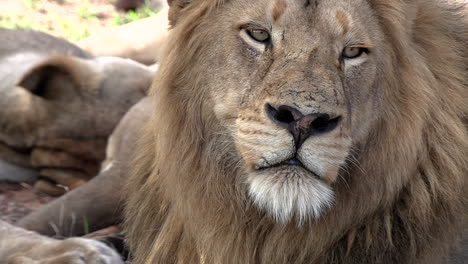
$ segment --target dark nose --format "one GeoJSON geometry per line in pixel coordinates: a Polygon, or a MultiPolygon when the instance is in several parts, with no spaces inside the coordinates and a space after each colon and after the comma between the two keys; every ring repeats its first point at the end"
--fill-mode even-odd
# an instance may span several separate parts
{"type": "Polygon", "coordinates": [[[337,128],[341,118],[340,116],[333,118],[331,118],[329,114],[323,113],[316,113],[305,115],[295,108],[287,105],[280,105],[277,110],[269,104],[266,104],[266,109],[267,115],[275,124],[288,130],[293,135],[297,149],[311,136],[328,133],[337,128]]]}

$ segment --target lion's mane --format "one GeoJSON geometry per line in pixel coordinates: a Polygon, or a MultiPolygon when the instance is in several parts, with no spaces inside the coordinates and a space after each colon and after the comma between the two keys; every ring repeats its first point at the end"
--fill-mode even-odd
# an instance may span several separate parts
{"type": "Polygon", "coordinates": [[[380,71],[380,80],[384,93],[384,116],[368,138],[367,143],[354,148],[359,165],[351,165],[336,185],[337,201],[328,213],[314,222],[299,228],[293,224],[281,226],[254,208],[246,195],[240,175],[244,172],[232,141],[214,116],[209,97],[198,77],[206,73],[206,69],[197,68],[197,62],[210,52],[203,49],[205,42],[210,41],[203,25],[210,22],[210,14],[223,2],[219,0],[195,1],[184,9],[171,10],[172,21],[178,20],[170,35],[153,88],[156,108],[141,140],[140,149],[128,186],[129,197],[125,211],[126,225],[130,247],[135,263],[197,263],[202,259],[206,263],[439,263],[447,254],[466,222],[468,188],[466,179],[468,175],[468,134],[466,125],[468,94],[468,21],[462,14],[463,8],[433,0],[414,3],[396,0],[368,0],[378,17],[390,47],[386,52],[392,55],[380,71]],[[418,5],[416,13],[408,11],[411,4],[418,5]]]}

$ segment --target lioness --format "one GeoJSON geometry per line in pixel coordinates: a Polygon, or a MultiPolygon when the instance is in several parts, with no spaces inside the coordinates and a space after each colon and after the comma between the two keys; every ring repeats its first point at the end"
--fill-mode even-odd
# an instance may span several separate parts
{"type": "Polygon", "coordinates": [[[128,164],[132,159],[141,127],[149,120],[149,116],[153,107],[153,101],[149,98],[144,98],[129,110],[119,123],[110,137],[106,149],[106,158],[102,165],[100,173],[86,184],[71,191],[20,220],[16,225],[46,235],[52,236],[57,234],[69,236],[76,235],[85,235],[84,226],[90,232],[112,225],[120,224],[122,218],[121,211],[124,198],[122,194],[124,184],[128,176],[128,164]]]}
{"type": "Polygon", "coordinates": [[[145,95],[151,82],[154,71],[147,67],[131,60],[111,57],[96,57],[69,42],[40,32],[25,30],[0,29],[0,158],[19,166],[34,168],[50,181],[40,181],[38,185],[48,191],[62,193],[63,189],[55,187],[54,182],[72,189],[98,173],[104,155],[107,138],[127,110],[145,95]]]}
{"type": "Polygon", "coordinates": [[[466,120],[468,113],[468,23],[464,1],[359,0],[169,0],[169,17],[173,28],[164,51],[154,86],[155,109],[142,140],[137,161],[126,191],[129,197],[125,211],[127,234],[135,263],[341,263],[387,263],[412,264],[442,263],[467,223],[468,203],[468,134],[466,120]]]}
{"type": "Polygon", "coordinates": [[[87,51],[98,56],[114,56],[128,58],[149,65],[156,63],[161,51],[161,46],[167,37],[168,25],[168,20],[167,16],[168,8],[166,7],[159,11],[158,14],[150,17],[117,27],[105,30],[104,32],[100,32],[78,42],[77,45],[87,51]]]}
{"type": "MultiPolygon", "coordinates": [[[[110,138],[107,146],[106,157],[102,170],[96,177],[86,184],[70,192],[24,218],[16,225],[48,235],[80,235],[84,234],[82,227],[87,226],[87,231],[93,231],[113,224],[117,224],[121,218],[122,189],[127,175],[128,160],[130,160],[134,149],[139,130],[143,123],[148,120],[152,105],[152,100],[144,98],[129,110],[117,126],[110,138]]],[[[113,251],[96,241],[87,239],[77,238],[60,241],[43,236],[33,232],[27,231],[0,221],[0,263],[15,264],[73,264],[77,263],[98,264],[118,264],[122,262],[119,256],[113,251]]]]}

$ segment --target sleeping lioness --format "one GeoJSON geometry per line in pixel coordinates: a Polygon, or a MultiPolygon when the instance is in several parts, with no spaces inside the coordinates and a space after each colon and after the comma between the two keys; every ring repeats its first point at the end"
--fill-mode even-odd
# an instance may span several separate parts
{"type": "Polygon", "coordinates": [[[104,156],[107,139],[118,122],[129,108],[146,94],[146,90],[152,80],[153,72],[149,67],[128,59],[113,57],[96,57],[71,43],[41,32],[26,30],[10,30],[0,28],[0,158],[16,165],[37,170],[44,180],[38,186],[51,190],[55,182],[71,189],[83,183],[97,173],[104,156]],[[48,189],[46,183],[52,183],[48,189]]]}
{"type": "Polygon", "coordinates": [[[87,225],[87,230],[92,232],[110,225],[118,224],[122,218],[121,211],[123,200],[123,187],[128,175],[128,162],[132,159],[140,128],[148,121],[153,104],[151,98],[144,98],[129,110],[119,123],[109,139],[106,151],[106,158],[98,175],[87,183],[71,191],[20,220],[16,225],[42,234],[51,236],[56,234],[65,235],[84,235],[85,231],[83,227],[87,225]]]}
{"type": "MultiPolygon", "coordinates": [[[[116,224],[120,218],[120,212],[119,208],[122,201],[121,197],[126,176],[128,162],[131,158],[132,152],[135,145],[139,130],[143,123],[147,121],[153,102],[147,97],[131,108],[118,125],[109,140],[106,154],[106,158],[101,171],[95,178],[88,183],[70,192],[21,220],[18,225],[38,232],[42,234],[53,235],[57,232],[70,234],[71,229],[75,230],[75,235],[84,234],[80,227],[85,226],[84,219],[86,219],[89,230],[93,231],[111,224],[116,224]]],[[[43,236],[36,233],[12,226],[5,222],[0,221],[0,263],[6,260],[8,264],[13,263],[61,264],[70,263],[98,263],[102,264],[111,263],[121,263],[117,254],[99,242],[87,239],[77,238],[60,241],[43,236]]]]}

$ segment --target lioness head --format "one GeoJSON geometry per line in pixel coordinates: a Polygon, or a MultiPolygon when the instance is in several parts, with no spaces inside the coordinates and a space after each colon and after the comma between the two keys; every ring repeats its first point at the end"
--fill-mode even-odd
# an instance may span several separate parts
{"type": "Polygon", "coordinates": [[[120,119],[131,106],[144,96],[152,80],[153,70],[135,61],[113,57],[95,57],[70,43],[41,32],[3,29],[0,33],[0,38],[10,40],[0,45],[0,158],[22,166],[33,167],[41,170],[41,175],[57,179],[57,171],[51,172],[51,169],[63,170],[72,175],[80,174],[87,177],[94,176],[104,155],[105,145],[108,137],[120,119]]]}
{"type": "Polygon", "coordinates": [[[368,1],[357,1],[261,0],[257,1],[226,1],[209,23],[203,23],[197,29],[208,41],[204,41],[204,60],[200,61],[207,69],[213,69],[211,74],[204,74],[201,81],[213,103],[213,112],[233,138],[246,172],[245,178],[250,196],[258,207],[267,211],[277,220],[285,222],[295,215],[301,220],[317,217],[333,203],[334,194],[333,187],[341,169],[345,169],[348,162],[352,162],[352,148],[368,136],[371,128],[380,115],[379,105],[383,95],[379,87],[379,70],[389,54],[385,53],[386,45],[383,41],[382,31],[368,1]]]}

